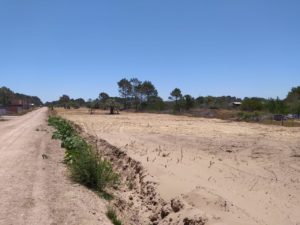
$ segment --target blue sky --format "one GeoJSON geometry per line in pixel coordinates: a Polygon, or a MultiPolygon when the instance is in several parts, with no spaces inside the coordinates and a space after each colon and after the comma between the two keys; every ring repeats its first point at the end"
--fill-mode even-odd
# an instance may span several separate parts
{"type": "Polygon", "coordinates": [[[166,99],[173,88],[180,87],[185,94],[200,95],[232,95],[240,97],[250,96],[273,97],[285,97],[291,87],[300,85],[300,0],[294,0],[138,0],[0,0],[0,86],[6,85],[15,91],[40,96],[44,101],[57,99],[61,94],[67,94],[73,97],[96,98],[101,91],[105,91],[112,95],[117,95],[117,81],[124,77],[137,77],[143,80],[152,80],[162,97],[166,99]]]}

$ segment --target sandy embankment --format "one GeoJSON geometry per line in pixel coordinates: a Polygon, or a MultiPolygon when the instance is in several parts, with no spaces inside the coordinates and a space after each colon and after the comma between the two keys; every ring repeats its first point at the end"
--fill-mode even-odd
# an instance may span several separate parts
{"type": "Polygon", "coordinates": [[[85,110],[61,111],[60,114],[82,126],[86,132],[105,140],[123,150],[133,158],[141,162],[158,184],[158,191],[162,198],[167,201],[175,197],[180,197],[185,204],[184,213],[189,214],[204,214],[209,220],[208,224],[247,225],[300,225],[300,128],[291,128],[244,123],[230,122],[213,119],[206,119],[167,115],[122,113],[121,115],[112,116],[104,114],[98,115],[88,115],[85,110]]]}

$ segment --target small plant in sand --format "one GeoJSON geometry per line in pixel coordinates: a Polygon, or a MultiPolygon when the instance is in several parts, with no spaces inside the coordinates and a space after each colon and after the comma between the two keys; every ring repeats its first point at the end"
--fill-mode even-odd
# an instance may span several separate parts
{"type": "Polygon", "coordinates": [[[108,207],[107,213],[106,214],[107,216],[111,221],[114,225],[122,225],[122,222],[118,219],[115,209],[111,207],[108,207]]]}

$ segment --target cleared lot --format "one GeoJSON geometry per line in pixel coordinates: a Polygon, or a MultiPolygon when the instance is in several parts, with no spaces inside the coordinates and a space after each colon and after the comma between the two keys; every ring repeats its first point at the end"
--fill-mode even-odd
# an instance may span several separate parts
{"type": "Polygon", "coordinates": [[[209,218],[209,224],[248,225],[258,224],[265,225],[300,225],[300,128],[292,128],[244,123],[230,122],[219,120],[167,115],[126,113],[119,115],[108,115],[104,112],[99,112],[95,115],[89,115],[86,109],[78,110],[59,110],[59,114],[83,127],[86,132],[105,140],[127,152],[131,157],[141,162],[158,184],[158,192],[166,201],[179,196],[186,205],[185,213],[203,213],[209,218]]]}

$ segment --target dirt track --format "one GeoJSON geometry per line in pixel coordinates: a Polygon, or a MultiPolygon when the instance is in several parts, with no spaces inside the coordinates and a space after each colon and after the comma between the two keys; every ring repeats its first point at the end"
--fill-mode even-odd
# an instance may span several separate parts
{"type": "Polygon", "coordinates": [[[47,115],[47,109],[43,108],[19,117],[15,117],[8,121],[0,122],[0,188],[1,192],[0,199],[0,224],[7,225],[57,225],[65,224],[72,225],[79,225],[86,224],[93,225],[100,224],[109,225],[111,224],[105,216],[106,207],[104,202],[92,192],[83,187],[73,183],[68,178],[66,167],[60,162],[63,160],[64,154],[57,141],[51,140],[51,132],[46,123],[47,115]],[[42,154],[47,155],[48,159],[43,159],[42,154]]]}
{"type": "Polygon", "coordinates": [[[60,114],[82,126],[86,132],[105,140],[121,149],[134,159],[141,162],[156,182],[159,194],[167,201],[178,196],[187,206],[179,213],[203,215],[209,219],[207,225],[300,225],[300,128],[291,128],[244,123],[230,122],[213,119],[206,119],[166,115],[125,113],[113,116],[107,115],[103,112],[97,115],[88,115],[87,110],[73,110],[69,111],[61,110],[60,114]]]}

